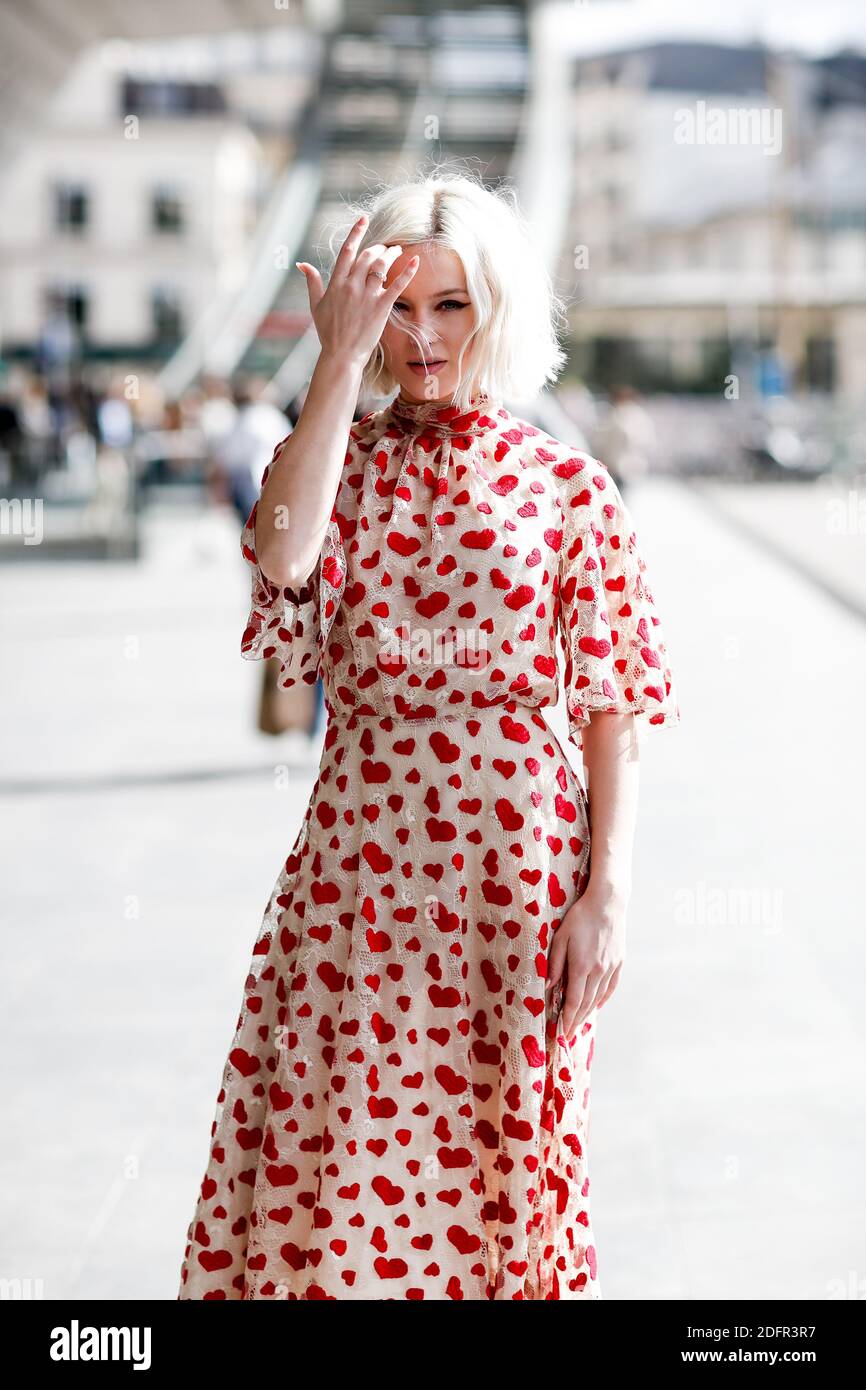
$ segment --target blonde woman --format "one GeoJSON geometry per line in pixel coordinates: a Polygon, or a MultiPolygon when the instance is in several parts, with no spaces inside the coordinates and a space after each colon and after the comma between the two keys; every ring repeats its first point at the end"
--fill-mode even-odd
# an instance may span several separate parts
{"type": "Polygon", "coordinates": [[[586,1170],[591,1066],[599,1011],[620,982],[638,780],[637,731],[680,719],[662,634],[630,517],[604,465],[509,413],[505,397],[529,398],[563,363],[553,321],[559,306],[530,246],[513,194],[438,172],[380,193],[345,236],[326,289],[315,267],[302,265],[322,349],[296,429],[275,451],[241,541],[252,575],[252,607],[241,650],[248,658],[279,656],[284,686],[323,677],[329,718],[320,767],[301,829],[274,887],[255,947],[217,1105],[210,1156],[188,1235],[179,1299],[572,1300],[602,1297],[586,1170]],[[557,699],[558,650],[562,649],[570,737],[584,753],[590,801],[543,714],[557,699]],[[352,423],[359,395],[389,397],[392,402],[352,423]]]}

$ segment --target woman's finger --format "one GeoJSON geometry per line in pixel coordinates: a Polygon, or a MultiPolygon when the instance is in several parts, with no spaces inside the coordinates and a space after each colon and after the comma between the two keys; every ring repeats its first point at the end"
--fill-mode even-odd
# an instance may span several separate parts
{"type": "Polygon", "coordinates": [[[367,226],[367,216],[363,213],[356,221],[347,236],[335,260],[332,277],[343,278],[350,272],[354,264],[357,248],[365,233],[367,226]]]}
{"type": "Polygon", "coordinates": [[[398,246],[389,247],[382,243],[372,243],[359,252],[351,271],[352,278],[357,280],[363,284],[367,280],[370,270],[379,262],[383,267],[387,266],[402,253],[402,247],[398,246]]]}
{"type": "Polygon", "coordinates": [[[577,1014],[575,1022],[575,1034],[597,1006],[599,998],[606,988],[610,972],[601,972],[597,979],[591,974],[588,981],[588,988],[577,1014]]]}
{"type": "Polygon", "coordinates": [[[394,284],[386,286],[386,281],[392,264],[401,253],[401,248],[393,247],[371,261],[365,271],[360,271],[364,276],[364,288],[373,290],[376,294],[377,305],[384,303],[386,294],[391,294],[394,299],[401,289],[394,290],[394,284]]]}
{"type": "Polygon", "coordinates": [[[596,997],[600,983],[606,978],[606,974],[599,966],[582,975],[583,988],[579,996],[576,987],[572,999],[572,1007],[568,1025],[564,1030],[570,1044],[574,1036],[585,1020],[591,1010],[592,1002],[596,997]]]}
{"type": "Polygon", "coordinates": [[[389,307],[393,304],[416,273],[420,263],[420,257],[416,255],[412,257],[404,268],[391,284],[385,287],[385,293],[389,298],[389,307]]]}
{"type": "Polygon", "coordinates": [[[560,980],[566,958],[566,940],[557,933],[555,933],[548,958],[548,974],[546,987],[551,990],[560,980]]]}
{"type": "Polygon", "coordinates": [[[323,282],[317,269],[307,263],[295,263],[304,275],[306,282],[311,311],[314,312],[324,293],[323,282]]]}
{"type": "Polygon", "coordinates": [[[569,960],[567,971],[566,997],[561,1010],[559,1031],[564,1034],[569,1041],[577,1025],[576,1021],[580,1005],[586,993],[587,979],[586,974],[577,974],[569,960]]]}
{"type": "Polygon", "coordinates": [[[622,963],[621,961],[613,971],[604,993],[597,1001],[596,1007],[599,1008],[609,999],[614,992],[619,982],[622,963]]]}
{"type": "MultiPolygon", "coordinates": [[[[386,254],[376,259],[373,264],[376,269],[381,265],[387,276],[390,272],[392,266],[402,253],[403,247],[394,246],[387,248],[386,254]]],[[[396,294],[400,292],[394,289],[400,280],[400,289],[409,281],[405,280],[408,265],[395,280],[386,286],[384,279],[381,283],[383,291],[396,294]]],[[[414,264],[409,272],[408,279],[412,276],[417,268],[419,257],[413,257],[414,264]]]]}

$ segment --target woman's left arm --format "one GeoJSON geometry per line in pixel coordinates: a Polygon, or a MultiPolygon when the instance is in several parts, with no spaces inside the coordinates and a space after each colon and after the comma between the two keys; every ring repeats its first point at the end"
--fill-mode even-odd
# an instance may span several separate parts
{"type": "Polygon", "coordinates": [[[582,732],[584,764],[587,770],[590,824],[590,870],[587,888],[566,913],[554,935],[551,951],[548,990],[565,974],[565,994],[561,1015],[561,1029],[569,1043],[593,1008],[600,1007],[617,987],[625,954],[626,915],[631,891],[631,866],[639,787],[639,748],[633,713],[595,712],[582,732]]]}

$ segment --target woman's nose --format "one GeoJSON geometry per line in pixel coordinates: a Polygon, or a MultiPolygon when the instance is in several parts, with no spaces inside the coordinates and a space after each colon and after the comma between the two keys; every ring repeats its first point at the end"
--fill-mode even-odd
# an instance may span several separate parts
{"type": "Polygon", "coordinates": [[[409,319],[412,326],[418,331],[428,337],[430,341],[434,341],[438,339],[439,335],[432,320],[426,315],[421,314],[409,319]]]}

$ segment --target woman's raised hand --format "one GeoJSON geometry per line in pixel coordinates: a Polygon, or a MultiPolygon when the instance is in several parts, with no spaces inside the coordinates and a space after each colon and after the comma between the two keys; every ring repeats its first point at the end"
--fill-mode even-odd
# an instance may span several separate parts
{"type": "Polygon", "coordinates": [[[383,279],[370,273],[374,270],[386,275],[390,267],[403,251],[400,245],[373,244],[357,252],[367,224],[366,216],[362,215],[356,222],[343,243],[326,290],[317,269],[307,263],[296,263],[306,279],[312,317],[324,354],[364,365],[381,337],[394,303],[416,273],[420,258],[415,255],[386,289],[383,279]]]}

